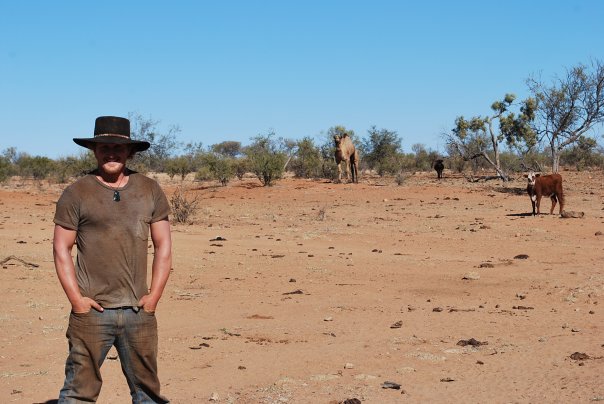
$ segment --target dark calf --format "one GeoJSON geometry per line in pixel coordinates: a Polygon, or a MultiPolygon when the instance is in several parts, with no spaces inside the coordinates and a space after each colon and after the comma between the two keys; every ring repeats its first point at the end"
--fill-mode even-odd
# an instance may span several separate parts
{"type": "Polygon", "coordinates": [[[443,160],[442,159],[438,159],[437,161],[436,159],[433,165],[433,166],[437,173],[437,178],[440,179],[442,178],[442,175],[444,168],[443,160]]]}
{"type": "Polygon", "coordinates": [[[542,196],[549,196],[552,202],[550,214],[552,214],[557,202],[559,202],[559,213],[562,214],[564,203],[564,198],[562,184],[562,177],[558,174],[554,174],[542,176],[531,172],[525,175],[528,181],[527,192],[531,199],[533,215],[540,214],[540,204],[542,196]]]}

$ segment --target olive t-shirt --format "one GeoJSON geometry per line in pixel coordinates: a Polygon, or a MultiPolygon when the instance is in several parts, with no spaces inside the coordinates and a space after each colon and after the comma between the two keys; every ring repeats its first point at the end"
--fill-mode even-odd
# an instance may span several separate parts
{"type": "Polygon", "coordinates": [[[107,309],[124,306],[137,306],[140,298],[148,293],[147,278],[147,258],[149,229],[150,224],[162,220],[167,220],[170,209],[166,196],[157,182],[139,173],[130,172],[127,184],[121,188],[117,188],[120,194],[120,201],[113,201],[115,189],[111,188],[99,181],[94,173],[89,174],[67,187],[57,203],[54,224],[76,231],[77,256],[75,266],[76,276],[79,288],[83,296],[91,298],[107,309]]]}

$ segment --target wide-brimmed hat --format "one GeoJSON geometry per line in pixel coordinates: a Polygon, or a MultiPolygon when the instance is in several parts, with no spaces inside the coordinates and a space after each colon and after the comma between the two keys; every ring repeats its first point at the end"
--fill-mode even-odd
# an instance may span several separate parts
{"type": "Polygon", "coordinates": [[[97,118],[95,122],[94,138],[73,138],[74,142],[79,145],[94,150],[96,144],[101,143],[124,144],[128,144],[133,145],[134,151],[138,152],[146,150],[150,147],[150,143],[146,141],[140,141],[131,139],[130,134],[130,121],[126,118],[110,116],[102,116],[97,118]]]}

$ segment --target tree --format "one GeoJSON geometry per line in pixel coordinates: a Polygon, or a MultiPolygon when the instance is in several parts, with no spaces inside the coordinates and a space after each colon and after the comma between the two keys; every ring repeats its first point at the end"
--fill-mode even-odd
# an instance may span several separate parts
{"type": "Polygon", "coordinates": [[[133,139],[150,142],[151,146],[146,152],[138,153],[135,158],[138,162],[143,164],[148,168],[155,171],[160,172],[164,171],[166,161],[170,158],[173,153],[180,147],[180,143],[176,139],[176,134],[180,132],[180,128],[175,125],[169,127],[167,132],[163,133],[159,132],[157,127],[160,122],[149,118],[145,118],[139,114],[130,113],[129,118],[132,124],[131,131],[131,135],[133,139]]]}
{"type": "Polygon", "coordinates": [[[241,153],[241,142],[233,141],[225,141],[211,146],[211,150],[214,152],[227,157],[234,158],[238,157],[241,153]]]}
{"type": "Polygon", "coordinates": [[[501,164],[500,155],[500,143],[505,140],[509,147],[522,143],[530,145],[534,143],[534,135],[530,123],[534,118],[535,103],[533,99],[528,99],[523,102],[518,115],[509,111],[516,97],[512,94],[506,94],[503,100],[494,102],[491,106],[493,114],[485,117],[477,116],[467,120],[462,116],[456,118],[453,130],[445,136],[447,142],[451,149],[465,161],[472,161],[476,167],[475,160],[482,157],[497,173],[497,177],[506,182],[509,178],[501,164]],[[499,121],[499,132],[493,127],[499,121]]]}
{"type": "Polygon", "coordinates": [[[591,129],[604,123],[604,66],[600,60],[593,60],[589,66],[580,64],[567,70],[565,77],[556,77],[550,85],[545,84],[542,80],[532,77],[527,80],[527,85],[537,101],[536,119],[534,124],[534,128],[540,140],[546,141],[548,145],[552,163],[552,169],[555,173],[559,171],[561,153],[565,148],[578,142],[589,134],[591,129]]]}
{"type": "Polygon", "coordinates": [[[387,173],[393,174],[399,171],[401,165],[400,154],[402,148],[401,143],[401,139],[396,131],[390,131],[386,129],[378,129],[373,125],[368,131],[368,137],[363,139],[362,146],[364,160],[371,168],[376,170],[378,175],[382,176],[387,173]]]}

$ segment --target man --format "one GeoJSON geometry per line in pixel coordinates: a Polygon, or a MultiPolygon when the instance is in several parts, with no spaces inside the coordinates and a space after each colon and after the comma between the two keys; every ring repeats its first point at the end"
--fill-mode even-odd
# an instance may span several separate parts
{"type": "Polygon", "coordinates": [[[66,363],[64,385],[60,392],[59,403],[96,402],[102,383],[100,368],[110,348],[115,345],[129,387],[133,403],[168,403],[160,393],[160,385],[157,372],[157,325],[154,313],[168,279],[171,266],[171,238],[168,217],[170,209],[165,194],[154,180],[126,168],[126,160],[150,147],[148,142],[131,140],[130,135],[130,121],[124,118],[105,116],[96,119],[94,138],[73,138],[77,144],[93,150],[98,164],[97,168],[65,189],[56,206],[53,251],[57,275],[71,305],[68,329],[69,354],[66,363]],[[154,248],[150,289],[147,285],[147,255],[149,228],[154,248]],[[77,258],[74,266],[71,254],[73,245],[77,243],[77,258]]]}

